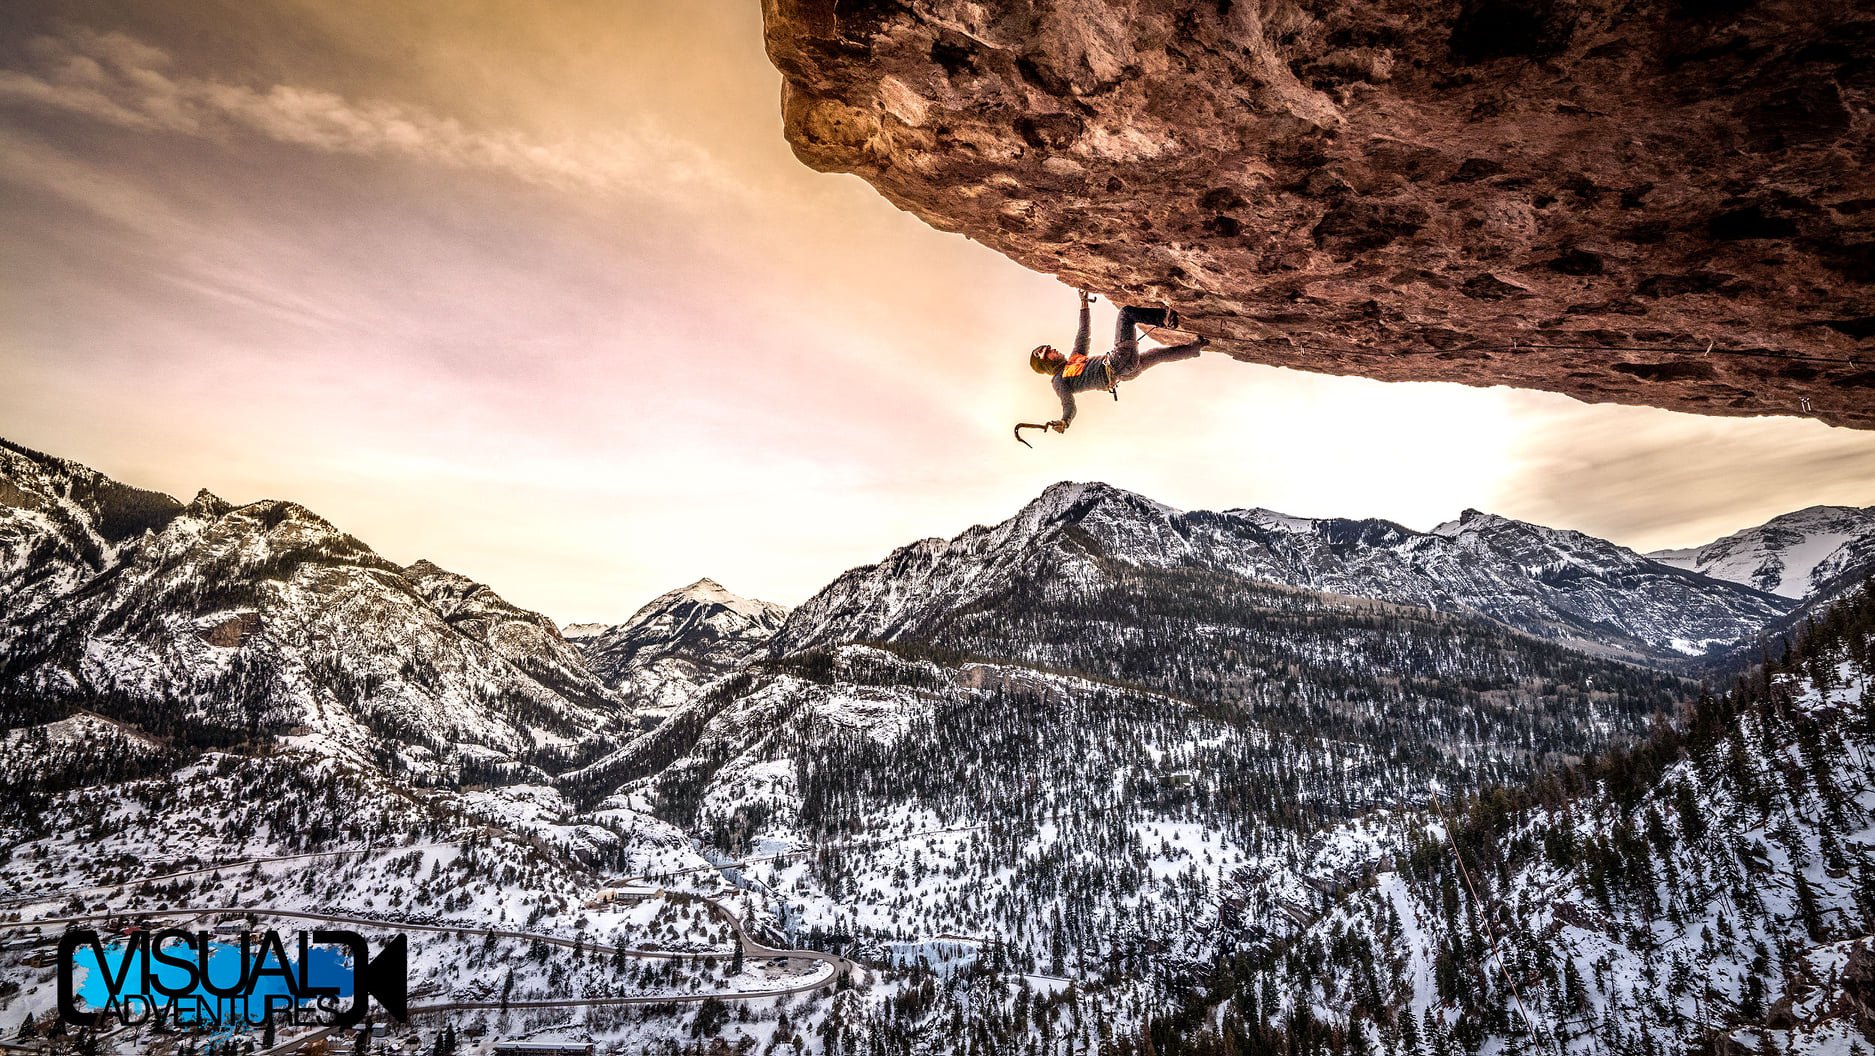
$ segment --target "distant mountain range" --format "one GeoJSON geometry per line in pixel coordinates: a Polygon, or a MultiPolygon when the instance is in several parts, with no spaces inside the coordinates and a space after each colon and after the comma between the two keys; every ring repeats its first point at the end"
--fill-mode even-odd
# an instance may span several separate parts
{"type": "MultiPolygon", "coordinates": [[[[1502,1006],[1495,993],[1468,999],[1478,919],[1426,840],[1446,823],[1426,811],[1427,791],[1514,790],[1545,805],[1543,844],[1504,832],[1470,837],[1515,879],[1519,914],[1587,953],[1576,984],[1522,943],[1505,956],[1561,998],[1592,984],[1612,1008],[1652,999],[1636,934],[1653,920],[1643,832],[1684,915],[1714,826],[1749,871],[1761,837],[1832,863],[1706,945],[1747,966],[1758,945],[1792,939],[1785,911],[1850,914],[1865,858],[1848,801],[1870,785],[1836,745],[1867,682],[1866,651],[1845,623],[1753,687],[1751,740],[1701,719],[1698,762],[1647,790],[1651,813],[1630,823],[1605,791],[1626,769],[1571,786],[1568,768],[1677,727],[1713,675],[1736,670],[1875,570],[1875,510],[1813,507],[1695,549],[1646,555],[1591,537],[1471,511],[1426,533],[1381,520],[1303,519],[1259,509],[1186,513],[1104,484],[1056,484],[1004,522],[906,546],[843,575],[793,611],[736,596],[707,578],[652,600],[619,624],[565,628],[427,560],[399,567],[302,507],[272,499],[236,507],[204,492],[187,503],[124,485],[66,461],[0,442],[0,781],[32,809],[0,824],[0,882],[89,882],[150,851],[148,802],[193,804],[161,839],[217,862],[381,841],[384,860],[355,871],[295,874],[311,903],[483,923],[497,895],[534,917],[624,883],[734,895],[774,940],[856,952],[869,961],[1003,974],[989,989],[937,990],[931,1015],[843,1004],[845,1028],[956,1052],[958,1022],[1008,1052],[1027,1028],[1000,996],[1074,979],[1082,1012],[1023,998],[1024,1016],[1053,1016],[1054,1051],[1088,1051],[1174,1009],[1222,1025],[1265,1009],[1296,1031],[1297,1004],[1276,994],[1309,993],[1341,1031],[1366,1020],[1381,1047],[1479,1040],[1430,1010],[1502,1006]],[[458,847],[447,882],[419,881],[410,847],[445,838],[458,847]],[[1786,759],[1806,759],[1827,811],[1804,801],[1786,759]],[[1795,797],[1774,825],[1760,807],[1772,786],[1795,797]],[[271,789],[253,803],[229,790],[230,772],[271,789]],[[1552,877],[1560,861],[1603,871],[1552,877]]],[[[790,1009],[805,1035],[831,1037],[830,1002],[790,1009]]],[[[1640,750],[1632,773],[1653,782],[1671,755],[1640,750]]],[[[202,882],[266,891],[266,879],[232,872],[202,882]]],[[[1663,1018],[1649,1043],[1678,1045],[1690,1035],[1663,1018]]],[[[1828,959],[1834,932],[1818,924],[1808,957],[1828,959]]],[[[1798,978],[1777,965],[1765,962],[1764,989],[1798,978]]]]}
{"type": "MultiPolygon", "coordinates": [[[[1187,513],[1102,484],[1062,484],[1051,488],[1014,518],[993,527],[972,529],[951,540],[927,540],[901,548],[881,563],[848,572],[799,608],[776,638],[780,649],[845,640],[884,639],[931,632],[961,607],[992,603],[1021,571],[1045,559],[1064,563],[1057,576],[1065,589],[1101,563],[1161,569],[1201,568],[1246,580],[1483,616],[1515,629],[1572,647],[1658,666],[1684,667],[1687,661],[1724,655],[1796,607],[1805,595],[1767,591],[1733,563],[1711,564],[1709,573],[1674,555],[1671,564],[1578,532],[1552,529],[1473,511],[1423,534],[1379,519],[1304,519],[1260,509],[1187,513]]],[[[1773,521],[1758,546],[1757,568],[1786,559],[1831,572],[1826,585],[1875,565],[1875,510],[1811,519],[1808,510],[1773,521]]]]}
{"type": "Polygon", "coordinates": [[[1816,506],[1783,515],[1699,547],[1654,552],[1646,556],[1660,562],[1796,600],[1806,600],[1825,593],[1839,593],[1859,580],[1875,562],[1875,508],[1816,506]]]}
{"type": "Polygon", "coordinates": [[[1301,519],[1262,509],[1185,513],[1103,484],[1058,484],[1006,522],[900,548],[879,563],[848,571],[796,610],[738,597],[707,579],[656,598],[617,626],[588,625],[565,637],[545,618],[509,605],[488,587],[424,561],[400,568],[303,507],[274,499],[235,507],[205,492],[187,503],[115,482],[77,464],[4,443],[0,456],[0,685],[16,693],[98,695],[181,702],[198,720],[228,727],[317,728],[343,741],[393,740],[417,748],[413,766],[485,751],[512,758],[534,746],[658,720],[749,659],[847,642],[935,641],[1023,589],[1069,595],[1116,569],[1201,571],[1233,580],[1476,616],[1572,648],[1674,671],[1740,647],[1814,595],[1854,582],[1875,564],[1875,509],[1809,508],[1697,548],[1642,555],[1603,540],[1471,511],[1424,534],[1382,520],[1301,519]]]}

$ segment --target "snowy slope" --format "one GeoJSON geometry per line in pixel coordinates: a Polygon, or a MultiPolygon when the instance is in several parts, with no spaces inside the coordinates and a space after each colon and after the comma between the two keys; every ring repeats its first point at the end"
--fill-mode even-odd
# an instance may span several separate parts
{"type": "Polygon", "coordinates": [[[1466,612],[1447,615],[1263,584],[1217,570],[1138,571],[1051,597],[1031,585],[1062,580],[1061,568],[1019,566],[1001,578],[1011,595],[971,599],[944,617],[936,645],[905,641],[820,647],[768,659],[710,688],[644,737],[562,780],[577,803],[652,804],[660,817],[699,834],[708,852],[730,861],[795,937],[854,943],[869,957],[974,960],[989,942],[1002,964],[1092,988],[1107,966],[1199,962],[1284,933],[1313,903],[1312,855],[1336,857],[1332,874],[1362,857],[1325,833],[1420,798],[1430,777],[1460,788],[1525,777],[1540,765],[1626,743],[1691,690],[1674,679],[1543,643],[1466,612]]]}
{"type": "Polygon", "coordinates": [[[403,576],[451,628],[483,644],[518,669],[571,700],[585,701],[606,709],[614,703],[600,679],[588,667],[578,649],[561,635],[555,624],[544,616],[509,604],[487,586],[441,568],[428,561],[419,561],[403,570],[403,576]]]}
{"type": "MultiPolygon", "coordinates": [[[[1266,1028],[1301,1015],[1337,1029],[1363,1031],[1381,1052],[1445,1045],[1490,1052],[1493,1036],[1522,1035],[1520,1002],[1548,1051],[1590,1052],[1745,1051],[1814,1054],[1866,1052],[1875,972],[1875,772],[1866,709],[1875,698],[1875,595],[1863,594],[1833,612],[1784,660],[1722,701],[1708,702],[1687,733],[1604,767],[1598,779],[1563,782],[1508,802],[1522,807],[1457,813],[1456,832],[1473,881],[1460,877],[1447,829],[1453,814],[1430,813],[1362,888],[1342,899],[1261,974],[1291,984],[1304,960],[1332,943],[1342,954],[1304,988],[1254,1012],[1266,1028]],[[1504,976],[1521,981],[1519,996],[1509,992],[1504,976]]],[[[1239,993],[1264,986],[1249,977],[1239,993]]]]}
{"type": "Polygon", "coordinates": [[[160,530],[183,512],[183,504],[166,495],[129,488],[77,464],[0,441],[0,657],[10,657],[33,646],[20,638],[33,612],[68,595],[115,562],[123,548],[136,545],[150,532],[160,530]]]}
{"type": "Polygon", "coordinates": [[[927,540],[899,549],[879,564],[852,570],[795,611],[776,639],[782,650],[843,641],[914,638],[935,633],[951,610],[1004,597],[1014,582],[1051,576],[1038,590],[1068,593],[1111,578],[1123,568],[1201,569],[1254,581],[1485,616],[1517,630],[1582,648],[1668,665],[1742,642],[1794,606],[1784,598],[1659,564],[1622,547],[1588,536],[1475,513],[1423,534],[1383,520],[1300,519],[1260,509],[1185,513],[1102,484],[1061,484],[1050,488],[1016,516],[996,526],[973,528],[951,540],[927,540]]]}
{"type": "Polygon", "coordinates": [[[1790,598],[1803,599],[1845,575],[1853,576],[1875,567],[1875,507],[1815,506],[1783,515],[1702,546],[1660,551],[1647,555],[1653,560],[1790,598]]]}
{"type": "MultiPolygon", "coordinates": [[[[0,884],[9,921],[0,954],[0,1003],[9,1024],[8,1038],[27,1013],[50,1023],[57,988],[49,962],[14,940],[62,932],[62,925],[31,926],[31,920],[98,913],[97,921],[173,907],[244,907],[282,931],[306,927],[320,914],[333,913],[384,922],[366,931],[409,930],[412,1003],[428,998],[546,1000],[565,995],[665,994],[727,987],[733,934],[722,919],[691,901],[653,896],[628,904],[594,900],[604,874],[626,868],[703,866],[682,833],[651,818],[625,811],[569,824],[557,792],[525,786],[469,792],[407,786],[375,766],[351,764],[298,737],[264,756],[211,752],[161,771],[28,794],[28,809],[0,812],[0,884]],[[710,960],[585,955],[584,951],[622,947],[705,954],[710,960]],[[544,936],[565,944],[554,950],[526,937],[489,935],[484,928],[544,936]]],[[[82,716],[15,732],[10,742],[114,739],[120,734],[82,716]]],[[[111,1052],[174,1052],[161,1038],[122,1036],[111,1052]]],[[[239,926],[246,914],[184,914],[191,927],[239,926]]],[[[699,875],[689,889],[721,894],[723,881],[699,875]]],[[[524,1024],[504,1014],[488,1020],[510,1033],[524,1024]]],[[[477,1019],[466,1012],[453,1020],[460,1030],[477,1019]]],[[[0,742],[0,761],[15,744],[0,742]]]]}

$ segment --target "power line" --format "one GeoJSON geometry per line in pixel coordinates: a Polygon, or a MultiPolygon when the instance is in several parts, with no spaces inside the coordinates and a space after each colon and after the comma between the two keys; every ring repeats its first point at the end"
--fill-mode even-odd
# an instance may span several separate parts
{"type": "Polygon", "coordinates": [[[1496,963],[1500,974],[1510,990],[1519,1014],[1534,1041],[1541,1042],[1543,1033],[1538,1031],[1523,1002],[1518,988],[1507,969],[1499,952],[1491,906],[1481,899],[1458,847],[1455,825],[1447,818],[1435,787],[1430,787],[1431,804],[1445,829],[1446,838],[1484,930],[1492,957],[1496,963]]]}

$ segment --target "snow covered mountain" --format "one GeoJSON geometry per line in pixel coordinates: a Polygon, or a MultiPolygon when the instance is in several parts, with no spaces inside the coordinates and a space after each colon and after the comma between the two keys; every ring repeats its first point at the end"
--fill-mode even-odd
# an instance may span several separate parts
{"type": "MultiPolygon", "coordinates": [[[[1723,703],[1684,677],[1696,655],[1785,629],[1807,601],[1652,560],[1604,541],[1473,512],[1423,534],[1380,520],[1300,519],[1266,511],[1180,512],[1105,485],[1056,485],[1005,523],[911,545],[842,577],[792,614],[703,581],[654,599],[623,625],[558,628],[428,561],[400,568],[293,503],[176,502],[50,457],[0,445],[0,800],[0,888],[21,889],[28,917],[149,910],[154,902],[347,913],[428,931],[412,984],[465,1001],[594,993],[658,998],[658,1007],[478,1012],[477,1027],[514,1036],[546,1029],[630,1051],[1292,1053],[1525,1051],[1497,982],[1478,982],[1491,920],[1525,999],[1581,1053],[1721,1050],[1775,1034],[1776,1051],[1840,1051],[1869,971],[1870,815],[1868,633],[1845,616],[1723,703]],[[788,997],[804,978],[833,982],[818,954],[745,967],[726,919],[783,944],[852,956],[851,986],[788,997]],[[1459,884],[1440,836],[1449,824],[1488,894],[1479,904],[1459,884]],[[1463,801],[1452,824],[1425,802],[1429,782],[1463,801]]],[[[0,1016],[49,1015],[51,974],[0,946],[0,1016]]],[[[1859,572],[1848,540],[1835,564],[1834,583],[1859,572]]]]}
{"type": "MultiPolygon", "coordinates": [[[[1339,656],[1373,626],[1324,606],[1279,610],[1310,635],[1275,657],[1281,691],[1258,692],[1256,675],[1232,669],[1210,695],[1163,695],[1137,654],[1071,670],[960,658],[924,647],[846,645],[808,652],[718,691],[635,745],[641,777],[624,786],[723,851],[722,863],[796,938],[914,967],[936,983],[910,1009],[890,999],[847,1009],[841,1020],[861,1051],[953,1051],[964,1036],[1061,1054],[1087,1050],[1110,1029],[1147,1039],[1114,1051],[1196,1053],[1788,1052],[1809,1055],[1866,1051],[1875,1001],[1875,750],[1866,716],[1875,696],[1875,591],[1839,604],[1769,667],[1637,747],[1488,790],[1469,783],[1480,768],[1516,768],[1509,726],[1466,740],[1441,717],[1437,698],[1465,683],[1458,667],[1431,678],[1405,662],[1389,667],[1430,698],[1371,710],[1306,706],[1368,697],[1303,659],[1339,656]],[[1444,804],[1416,795],[1434,761],[1407,746],[1415,724],[1434,727],[1433,744],[1463,744],[1464,766],[1438,774],[1444,804]],[[1074,1003],[1029,998],[1073,984],[1074,1003]]],[[[1101,602],[1154,631],[1162,651],[1196,650],[1227,663],[1243,651],[1166,579],[1149,575],[1101,602]]],[[[1458,615],[1398,631],[1461,666],[1482,661],[1483,620],[1458,615]]],[[[1514,675],[1499,655],[1486,682],[1530,686],[1526,708],[1560,692],[1514,675]]],[[[1002,612],[1005,639],[1036,644],[1020,608],[1002,612]]],[[[1528,744],[1567,734],[1565,710],[1528,744]]],[[[1474,699],[1450,717],[1492,715],[1474,699]]]]}
{"type": "Polygon", "coordinates": [[[1723,699],[1705,699],[1686,725],[1586,771],[1566,772],[1533,787],[1424,814],[1345,893],[1321,900],[1317,918],[1282,951],[1239,976],[1227,999],[1193,1003],[1189,1012],[1229,1033],[1238,1051],[1278,1051],[1283,1035],[1363,1033],[1371,1051],[1525,1051],[1857,1054],[1875,1042],[1875,842],[1875,744],[1867,718],[1875,696],[1875,590],[1859,590],[1830,611],[1783,655],[1723,699]]]}
{"type": "MultiPolygon", "coordinates": [[[[1265,947],[1292,931],[1339,866],[1316,867],[1317,855],[1356,858],[1436,781],[1449,788],[1480,788],[1631,743],[1696,692],[1678,677],[1540,639],[1461,607],[1443,611],[1268,582],[1224,561],[1219,529],[1109,488],[1055,488],[1008,524],[902,550],[880,566],[855,572],[794,613],[768,650],[618,751],[562,776],[560,787],[582,808],[642,807],[698,836],[797,940],[956,968],[997,963],[1014,972],[1072,981],[1118,1006],[1147,997],[1137,981],[1162,976],[1185,986],[1218,958],[1265,947]],[[1211,545],[1219,560],[1162,559],[1172,546],[1185,558],[1211,545]]],[[[1758,595],[1718,584],[1720,597],[1758,595]]],[[[1660,568],[1668,581],[1697,578],[1660,568]]]]}
{"type": "Polygon", "coordinates": [[[299,505],[269,500],[237,508],[204,492],[188,504],[121,486],[72,463],[4,444],[0,456],[0,691],[51,700],[69,700],[166,731],[179,725],[210,741],[294,731],[345,751],[389,754],[414,772],[440,774],[573,741],[617,726],[622,704],[545,618],[510,606],[487,588],[425,562],[402,569],[299,505]]]}
{"type": "Polygon", "coordinates": [[[653,599],[620,625],[584,627],[576,641],[592,670],[610,687],[627,697],[640,719],[658,719],[689,700],[702,686],[732,670],[756,652],[781,625],[787,614],[787,608],[733,594],[706,577],[653,599]]]}
{"type": "Polygon", "coordinates": [[[1794,599],[1806,599],[1833,586],[1845,586],[1875,565],[1875,507],[1816,506],[1786,514],[1699,547],[1658,551],[1647,555],[1653,560],[1794,599]]]}
{"type": "Polygon", "coordinates": [[[779,651],[844,641],[942,639],[949,624],[1029,588],[1056,596],[1085,591],[1130,569],[1201,570],[1238,579],[1484,616],[1514,629],[1577,648],[1661,665],[1724,651],[1795,607],[1789,599],[1660,564],[1602,539],[1472,512],[1424,534],[1383,520],[1303,519],[1259,509],[1185,513],[1103,484],[1059,484],[999,526],[974,528],[950,540],[927,540],[901,548],[876,565],[853,569],[795,611],[775,640],[779,651]]]}

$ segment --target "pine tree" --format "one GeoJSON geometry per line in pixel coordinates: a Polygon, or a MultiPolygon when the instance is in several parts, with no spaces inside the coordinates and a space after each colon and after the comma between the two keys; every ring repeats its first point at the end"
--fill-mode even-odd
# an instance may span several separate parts
{"type": "Polygon", "coordinates": [[[1800,919],[1812,941],[1820,943],[1827,941],[1823,933],[1823,923],[1820,909],[1814,891],[1801,871],[1793,871],[1794,889],[1800,919]]]}

